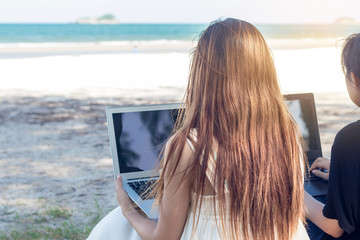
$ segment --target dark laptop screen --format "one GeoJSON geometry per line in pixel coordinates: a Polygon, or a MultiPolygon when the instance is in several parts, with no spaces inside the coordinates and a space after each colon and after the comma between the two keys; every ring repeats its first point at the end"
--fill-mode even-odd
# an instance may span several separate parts
{"type": "Polygon", "coordinates": [[[156,166],[159,154],[166,141],[171,134],[176,118],[176,110],[157,110],[155,111],[129,112],[123,113],[117,113],[113,114],[113,120],[115,133],[116,145],[120,168],[120,172],[123,173],[138,171],[151,170],[156,166]]]}
{"type": "Polygon", "coordinates": [[[286,96],[286,103],[289,110],[292,115],[299,126],[300,132],[303,138],[303,145],[304,149],[307,154],[309,162],[313,161],[318,157],[322,156],[321,146],[318,128],[315,106],[314,100],[312,94],[295,94],[286,96]]]}

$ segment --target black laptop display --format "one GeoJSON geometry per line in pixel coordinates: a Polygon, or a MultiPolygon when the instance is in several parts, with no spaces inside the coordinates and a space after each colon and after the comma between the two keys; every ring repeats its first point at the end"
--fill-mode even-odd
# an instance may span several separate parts
{"type": "Polygon", "coordinates": [[[294,94],[290,95],[285,95],[286,103],[289,110],[292,115],[297,123],[300,129],[301,134],[304,140],[303,145],[305,151],[308,157],[308,160],[312,162],[318,157],[322,157],[322,152],[319,132],[314,100],[312,94],[294,94]]]}
{"type": "MultiPolygon", "coordinates": [[[[288,108],[298,125],[303,139],[303,147],[306,153],[308,160],[310,166],[318,157],[322,157],[322,152],[319,131],[316,111],[314,98],[313,94],[309,93],[302,94],[298,94],[284,95],[288,108]]],[[[310,195],[315,196],[327,195],[327,182],[317,177],[310,175],[305,178],[305,189],[310,195]]],[[[307,168],[306,171],[307,174],[307,168]]]]}
{"type": "Polygon", "coordinates": [[[169,136],[171,135],[176,119],[175,110],[168,109],[166,110],[118,113],[113,114],[114,127],[117,152],[121,173],[149,170],[153,169],[156,165],[159,154],[169,136]]]}

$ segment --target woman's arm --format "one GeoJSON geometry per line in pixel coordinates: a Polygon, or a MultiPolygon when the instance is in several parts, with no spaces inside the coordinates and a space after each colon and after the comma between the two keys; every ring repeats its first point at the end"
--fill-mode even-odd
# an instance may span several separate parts
{"type": "Polygon", "coordinates": [[[339,223],[338,225],[338,220],[335,219],[331,219],[324,216],[322,211],[324,207],[324,204],[323,204],[312,197],[309,193],[305,192],[304,200],[305,200],[306,213],[306,217],[321,229],[328,234],[336,238],[340,237],[344,232],[344,230],[340,228],[339,223]]]}
{"type": "MultiPolygon", "coordinates": [[[[121,177],[116,180],[116,184],[117,188],[116,192],[118,201],[124,215],[128,220],[142,239],[178,239],[181,237],[188,213],[190,198],[190,188],[188,179],[183,180],[183,175],[187,167],[188,162],[192,154],[192,151],[189,146],[185,144],[181,159],[174,175],[169,183],[169,177],[165,172],[165,186],[167,186],[164,190],[163,198],[159,207],[159,218],[157,223],[154,221],[146,218],[136,211],[135,209],[131,208],[131,202],[122,186],[121,177]]],[[[165,150],[165,159],[167,156],[169,142],[168,143],[165,150]]],[[[167,161],[171,161],[171,159],[167,159],[167,161]]]]}

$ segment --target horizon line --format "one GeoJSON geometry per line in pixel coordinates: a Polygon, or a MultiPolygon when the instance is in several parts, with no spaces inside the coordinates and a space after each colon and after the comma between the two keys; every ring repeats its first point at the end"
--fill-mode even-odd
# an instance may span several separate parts
{"type": "MultiPolygon", "coordinates": [[[[109,24],[99,23],[92,24],[82,23],[78,23],[75,21],[73,22],[0,22],[0,24],[53,24],[68,24],[89,25],[110,25],[141,24],[145,24],[143,25],[150,24],[196,24],[207,25],[211,23],[212,22],[122,22],[109,24]]],[[[356,25],[360,24],[360,22],[351,23],[347,23],[325,22],[266,22],[268,23],[260,22],[253,22],[250,24],[259,25],[329,25],[342,24],[346,25],[350,24],[350,25],[354,24],[356,25]]]]}

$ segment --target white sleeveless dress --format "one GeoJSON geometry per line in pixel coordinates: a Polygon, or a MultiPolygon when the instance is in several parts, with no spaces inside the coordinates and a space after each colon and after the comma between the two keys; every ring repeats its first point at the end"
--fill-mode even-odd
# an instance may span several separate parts
{"type": "MultiPolygon", "coordinates": [[[[184,229],[180,240],[185,240],[192,239],[196,240],[200,239],[209,240],[216,240],[221,239],[220,229],[218,229],[217,223],[220,223],[219,213],[215,214],[213,204],[213,196],[203,196],[202,201],[202,206],[200,210],[198,210],[194,218],[194,212],[195,210],[193,204],[189,208],[188,215],[184,229]],[[193,230],[193,224],[196,223],[198,216],[199,218],[196,229],[193,230]]],[[[117,239],[136,240],[141,239],[140,237],[131,225],[123,215],[120,207],[117,207],[101,220],[92,231],[87,240],[119,240],[117,239]]],[[[305,228],[300,219],[299,220],[298,229],[292,240],[308,240],[309,238],[305,228]]],[[[207,170],[206,174],[211,184],[214,186],[213,170],[215,165],[215,160],[211,157],[209,160],[209,167],[207,170]]],[[[192,193],[192,203],[195,203],[196,193],[192,193]]],[[[188,140],[190,147],[194,150],[192,143],[188,140]]],[[[196,142],[196,136],[192,135],[193,138],[196,142]]]]}

